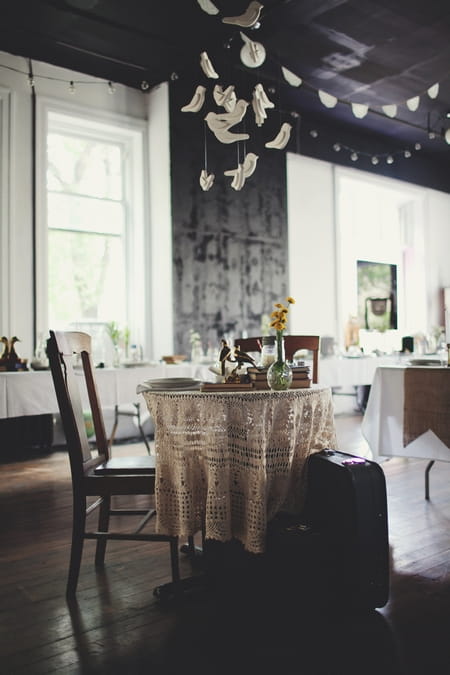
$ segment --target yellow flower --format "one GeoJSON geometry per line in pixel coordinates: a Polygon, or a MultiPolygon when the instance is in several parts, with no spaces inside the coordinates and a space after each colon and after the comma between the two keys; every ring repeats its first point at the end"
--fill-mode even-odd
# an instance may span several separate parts
{"type": "Polygon", "coordinates": [[[295,299],[291,296],[287,296],[286,300],[288,307],[281,303],[274,303],[275,310],[271,313],[270,317],[273,321],[269,324],[271,328],[275,328],[276,331],[283,331],[286,329],[289,310],[289,305],[295,304],[295,299]]]}

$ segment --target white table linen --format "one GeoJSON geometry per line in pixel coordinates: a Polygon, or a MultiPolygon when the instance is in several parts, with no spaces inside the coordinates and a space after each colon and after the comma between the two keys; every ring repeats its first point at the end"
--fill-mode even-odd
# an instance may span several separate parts
{"type": "MultiPolygon", "coordinates": [[[[187,363],[183,364],[161,364],[123,368],[107,368],[94,370],[101,403],[104,409],[137,401],[136,388],[138,384],[144,380],[168,377],[191,377],[204,380],[215,381],[215,377],[209,370],[207,365],[187,363]]],[[[31,415],[58,414],[59,410],[50,371],[26,371],[22,372],[0,372],[0,418],[17,417],[31,415]]],[[[87,393],[81,398],[87,409],[87,393]]]]}
{"type": "Polygon", "coordinates": [[[156,528],[161,533],[179,536],[193,535],[205,524],[205,537],[225,542],[235,537],[251,552],[258,553],[264,551],[266,524],[281,508],[297,511],[303,499],[304,463],[309,454],[336,445],[331,389],[314,386],[303,390],[243,392],[143,392],[150,414],[155,422],[156,480],[155,496],[157,517],[156,528]]]}
{"type": "Polygon", "coordinates": [[[403,442],[404,398],[404,366],[382,366],[376,370],[362,424],[362,432],[369,445],[374,461],[380,461],[384,458],[397,456],[450,462],[450,449],[430,429],[404,447],[403,442]]]}

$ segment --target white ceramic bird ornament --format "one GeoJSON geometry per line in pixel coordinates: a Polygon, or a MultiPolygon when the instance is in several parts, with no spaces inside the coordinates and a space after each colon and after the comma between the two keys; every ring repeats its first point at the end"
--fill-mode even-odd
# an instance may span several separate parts
{"type": "Polygon", "coordinates": [[[266,51],[264,47],[261,43],[253,41],[247,37],[244,33],[240,32],[240,35],[244,43],[240,53],[240,59],[244,65],[250,68],[256,68],[262,65],[266,58],[266,51]]]}
{"type": "Polygon", "coordinates": [[[214,174],[208,174],[205,168],[201,172],[199,181],[201,187],[203,191],[208,191],[212,186],[214,182],[215,176],[214,174]]]}
{"type": "Polygon", "coordinates": [[[205,98],[206,89],[203,85],[198,85],[192,98],[189,104],[186,105],[181,108],[181,112],[191,112],[195,113],[199,111],[203,105],[205,98]]]}
{"type": "Polygon", "coordinates": [[[219,77],[212,64],[206,51],[205,51],[200,54],[200,65],[205,75],[209,78],[214,79],[218,79],[219,77]]]}
{"type": "Polygon", "coordinates": [[[234,85],[229,85],[224,91],[221,85],[215,85],[213,92],[213,96],[215,103],[219,106],[224,107],[227,112],[232,112],[235,108],[237,99],[234,85]]]}
{"type": "Polygon", "coordinates": [[[222,20],[223,23],[228,24],[237,25],[245,28],[249,28],[254,26],[258,22],[263,5],[255,0],[252,0],[243,14],[237,16],[223,17],[222,20]]]}
{"type": "Polygon", "coordinates": [[[210,112],[206,115],[205,120],[209,128],[214,134],[219,141],[225,144],[229,144],[237,141],[249,139],[249,134],[245,133],[233,133],[229,131],[231,127],[239,123],[243,118],[249,104],[244,99],[239,99],[236,104],[233,112],[216,113],[210,112]]]}
{"type": "Polygon", "coordinates": [[[224,172],[224,175],[229,176],[233,176],[233,180],[231,184],[231,187],[238,191],[243,187],[245,180],[253,174],[255,170],[258,157],[255,153],[247,153],[244,159],[243,163],[239,163],[237,169],[228,170],[224,172]]]}
{"type": "Polygon", "coordinates": [[[270,101],[265,92],[263,87],[260,83],[255,86],[253,94],[252,105],[255,115],[255,123],[261,127],[267,117],[265,110],[268,108],[275,108],[274,103],[270,101]]]}
{"type": "Polygon", "coordinates": [[[288,122],[284,122],[275,138],[271,141],[265,143],[265,147],[269,148],[278,149],[283,149],[287,144],[290,138],[291,131],[292,127],[288,122]]]}
{"type": "Polygon", "coordinates": [[[214,15],[219,13],[219,9],[210,1],[212,0],[197,0],[198,3],[202,10],[211,15],[214,15]]]}

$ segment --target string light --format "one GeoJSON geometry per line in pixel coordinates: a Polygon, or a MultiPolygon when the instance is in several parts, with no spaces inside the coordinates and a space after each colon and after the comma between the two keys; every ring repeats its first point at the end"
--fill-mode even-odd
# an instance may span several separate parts
{"type": "MultiPolygon", "coordinates": [[[[115,93],[115,86],[113,82],[109,81],[106,82],[98,79],[89,80],[85,79],[75,80],[69,80],[54,76],[41,75],[33,72],[31,66],[31,59],[30,62],[30,68],[29,73],[17,68],[0,64],[0,68],[18,73],[27,77],[27,82],[31,89],[36,88],[36,83],[40,80],[52,81],[64,83],[68,86],[69,93],[74,94],[78,85],[103,85],[103,82],[107,84],[109,93],[115,93]]],[[[141,89],[145,90],[145,89],[141,84],[141,89]]]]}
{"type": "MultiPolygon", "coordinates": [[[[390,165],[394,163],[396,156],[408,159],[412,157],[412,150],[408,148],[391,152],[373,154],[350,147],[338,141],[333,143],[332,148],[336,153],[341,152],[347,152],[350,160],[353,162],[358,162],[359,160],[367,158],[373,166],[377,166],[382,160],[390,165]]],[[[318,138],[319,133],[314,129],[309,131],[310,136],[313,138],[318,138]]],[[[415,152],[421,150],[421,144],[417,142],[414,147],[415,152]]],[[[449,143],[450,141],[450,128],[448,131],[449,143]]]]}

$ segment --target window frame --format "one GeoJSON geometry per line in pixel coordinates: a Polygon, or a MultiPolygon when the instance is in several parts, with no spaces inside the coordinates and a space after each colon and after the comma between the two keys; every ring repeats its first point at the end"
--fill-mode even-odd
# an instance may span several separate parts
{"type": "Polygon", "coordinates": [[[150,303],[151,293],[148,287],[145,263],[149,258],[150,234],[146,226],[148,209],[144,187],[148,182],[147,177],[148,173],[145,150],[147,146],[147,126],[145,121],[109,112],[37,96],[36,107],[36,295],[37,334],[48,334],[48,320],[48,234],[47,199],[47,136],[49,128],[49,116],[53,114],[52,128],[58,126],[60,131],[77,132],[101,140],[118,142],[122,145],[125,157],[123,186],[125,209],[125,260],[127,280],[126,305],[126,323],[133,341],[143,345],[145,353],[149,342],[146,312],[150,303]]]}

